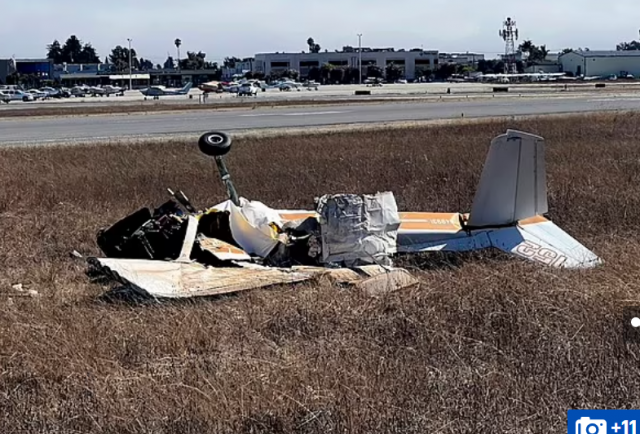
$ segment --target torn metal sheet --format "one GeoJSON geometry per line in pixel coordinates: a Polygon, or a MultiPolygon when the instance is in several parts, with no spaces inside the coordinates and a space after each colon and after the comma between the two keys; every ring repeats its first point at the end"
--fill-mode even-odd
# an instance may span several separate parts
{"type": "Polygon", "coordinates": [[[208,267],[199,263],[189,263],[173,261],[163,261],[132,259],[90,258],[89,262],[95,269],[138,292],[157,298],[181,298],[219,295],[266,287],[281,284],[301,283],[323,275],[331,276],[336,283],[347,283],[357,285],[372,294],[388,290],[395,290],[414,283],[407,279],[401,280],[398,277],[400,269],[385,270],[372,273],[375,277],[366,277],[348,269],[329,269],[322,267],[294,267],[289,269],[266,267],[250,263],[237,263],[238,267],[208,267]]]}
{"type": "Polygon", "coordinates": [[[381,273],[377,273],[356,283],[356,287],[371,296],[377,296],[418,285],[419,281],[409,273],[406,269],[398,268],[394,268],[389,270],[385,270],[381,273]]]}
{"type": "Polygon", "coordinates": [[[277,232],[273,225],[281,226],[281,222],[277,213],[259,202],[252,202],[240,198],[241,208],[230,202],[228,203],[230,214],[230,225],[232,234],[236,242],[249,254],[255,254],[261,257],[265,257],[275,248],[279,241],[277,232]]]}
{"type": "Polygon", "coordinates": [[[187,217],[187,224],[185,236],[183,243],[182,248],[177,259],[175,259],[179,262],[189,262],[190,258],[197,235],[198,223],[197,219],[191,215],[187,217]]]}
{"type": "Polygon", "coordinates": [[[322,245],[322,260],[326,263],[342,263],[349,266],[365,263],[380,263],[391,264],[390,256],[396,253],[396,245],[397,231],[401,222],[393,193],[389,192],[383,192],[372,195],[357,195],[353,194],[325,195],[319,199],[317,209],[322,245]]]}
{"type": "Polygon", "coordinates": [[[180,298],[200,296],[210,296],[230,293],[280,284],[290,284],[312,279],[319,272],[286,270],[266,267],[208,267],[199,263],[183,263],[179,262],[133,259],[91,258],[90,263],[98,270],[123,284],[131,287],[137,291],[158,298],[180,298]]]}
{"type": "Polygon", "coordinates": [[[215,238],[211,238],[200,235],[197,240],[197,242],[201,249],[212,254],[218,259],[222,261],[247,261],[251,260],[251,256],[241,249],[221,240],[215,238]]]}

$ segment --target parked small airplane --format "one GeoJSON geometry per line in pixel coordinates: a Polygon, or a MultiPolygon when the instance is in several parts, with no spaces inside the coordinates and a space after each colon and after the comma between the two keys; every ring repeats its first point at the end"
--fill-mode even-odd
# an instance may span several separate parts
{"type": "Polygon", "coordinates": [[[205,93],[209,93],[211,92],[216,93],[220,93],[224,91],[221,82],[217,81],[212,81],[201,84],[197,87],[205,93]]]}
{"type": "Polygon", "coordinates": [[[288,80],[284,81],[281,81],[270,87],[279,89],[281,91],[289,91],[295,89],[299,91],[303,88],[307,88],[309,90],[313,89],[318,90],[319,84],[314,81],[309,81],[304,83],[288,80]]]}
{"type": "Polygon", "coordinates": [[[533,81],[552,81],[556,80],[565,76],[566,74],[562,72],[560,73],[555,73],[538,72],[534,73],[527,73],[505,74],[481,74],[476,77],[482,81],[486,80],[491,81],[498,81],[507,82],[511,79],[525,79],[533,81]]]}
{"type": "Polygon", "coordinates": [[[110,85],[103,86],[97,86],[89,87],[88,92],[90,94],[93,96],[109,96],[113,94],[118,95],[123,95],[125,90],[123,87],[114,86],[110,85]]]}
{"type": "Polygon", "coordinates": [[[187,95],[194,84],[192,82],[188,82],[183,88],[168,88],[161,85],[151,86],[147,88],[139,90],[146,97],[150,96],[154,99],[159,99],[160,96],[185,95],[187,95]]]}

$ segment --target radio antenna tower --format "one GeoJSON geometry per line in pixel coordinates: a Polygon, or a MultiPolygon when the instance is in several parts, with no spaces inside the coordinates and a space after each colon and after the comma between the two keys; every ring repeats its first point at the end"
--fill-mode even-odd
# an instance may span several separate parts
{"type": "Polygon", "coordinates": [[[518,30],[516,27],[516,22],[508,17],[503,23],[503,28],[499,32],[499,36],[505,41],[504,68],[504,74],[517,74],[516,57],[515,42],[518,38],[518,30]]]}

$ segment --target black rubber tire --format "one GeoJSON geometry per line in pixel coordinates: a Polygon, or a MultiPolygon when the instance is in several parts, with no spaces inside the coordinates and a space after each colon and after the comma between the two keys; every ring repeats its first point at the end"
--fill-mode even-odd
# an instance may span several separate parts
{"type": "Polygon", "coordinates": [[[225,133],[217,131],[212,131],[204,134],[198,139],[198,146],[201,152],[206,155],[215,157],[227,154],[231,148],[231,138],[225,133]]]}

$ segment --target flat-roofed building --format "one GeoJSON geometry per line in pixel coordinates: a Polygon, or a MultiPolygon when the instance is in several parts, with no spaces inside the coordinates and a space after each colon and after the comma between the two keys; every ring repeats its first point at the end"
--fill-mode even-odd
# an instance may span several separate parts
{"type": "MultiPolygon", "coordinates": [[[[259,53],[255,55],[254,71],[268,75],[281,73],[287,70],[294,70],[299,71],[301,77],[306,77],[312,68],[320,68],[326,63],[337,67],[358,68],[359,57],[358,48],[353,50],[331,52],[327,50],[323,52],[315,53],[302,52],[298,53],[259,53]]],[[[395,50],[391,48],[374,49],[362,47],[362,70],[363,78],[367,73],[367,66],[374,65],[384,70],[387,66],[392,63],[401,70],[404,77],[409,80],[416,79],[416,70],[435,71],[439,62],[437,50],[424,50],[420,49],[404,50],[395,50]]]]}
{"type": "Polygon", "coordinates": [[[566,73],[570,73],[576,76],[602,76],[631,74],[637,77],[640,76],[640,51],[636,50],[626,51],[597,51],[575,51],[564,53],[559,56],[559,62],[562,67],[562,71],[566,73]]]}

